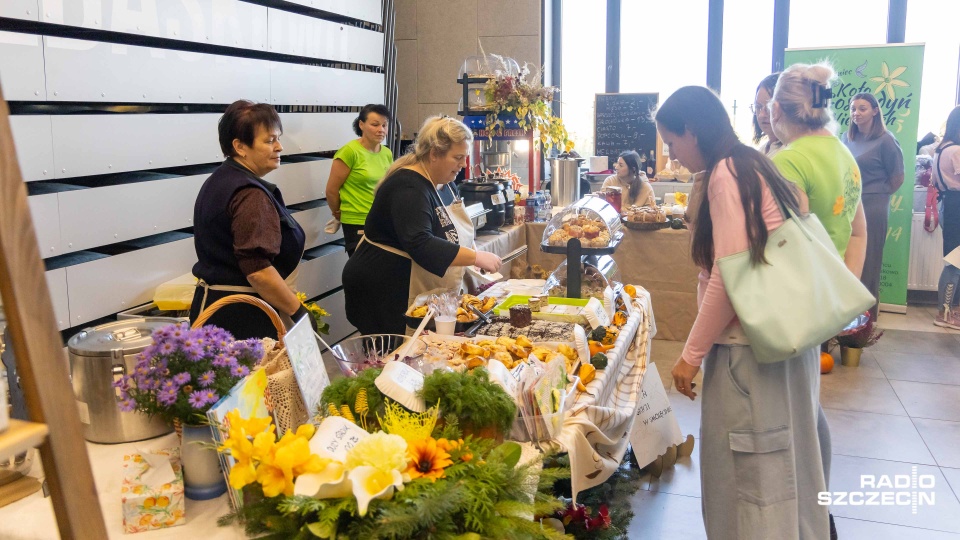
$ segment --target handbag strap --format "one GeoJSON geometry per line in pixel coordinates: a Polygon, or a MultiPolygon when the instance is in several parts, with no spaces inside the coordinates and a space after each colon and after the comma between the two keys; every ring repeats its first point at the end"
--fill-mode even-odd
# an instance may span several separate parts
{"type": "Polygon", "coordinates": [[[942,151],[946,148],[957,145],[953,143],[949,143],[937,149],[935,163],[936,173],[933,177],[934,184],[937,190],[942,192],[948,189],[943,178],[940,165],[940,160],[942,156],[942,151]]]}

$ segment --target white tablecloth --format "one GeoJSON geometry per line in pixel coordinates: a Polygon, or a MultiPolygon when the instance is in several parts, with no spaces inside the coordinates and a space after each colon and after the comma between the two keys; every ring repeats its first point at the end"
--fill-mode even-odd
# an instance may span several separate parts
{"type": "MultiPolygon", "coordinates": [[[[139,450],[152,450],[176,446],[178,442],[175,433],[157,438],[134,443],[111,445],[87,443],[87,450],[90,458],[106,528],[110,539],[144,540],[179,539],[193,538],[207,540],[245,538],[241,527],[217,527],[217,519],[229,512],[229,503],[226,493],[216,499],[205,501],[186,500],[186,525],[134,534],[127,534],[123,532],[120,491],[122,477],[121,466],[123,455],[133,453],[139,450]]],[[[0,509],[0,538],[7,540],[48,540],[60,538],[50,499],[38,492],[0,509]]],[[[35,460],[31,475],[42,479],[43,473],[39,460],[39,454],[35,452],[35,460]]]]}

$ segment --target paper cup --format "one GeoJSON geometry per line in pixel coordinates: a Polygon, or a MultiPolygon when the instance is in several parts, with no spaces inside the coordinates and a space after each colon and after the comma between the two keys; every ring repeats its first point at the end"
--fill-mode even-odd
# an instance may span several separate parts
{"type": "Polygon", "coordinates": [[[434,318],[437,333],[444,335],[454,335],[457,319],[452,316],[439,316],[434,318]]]}

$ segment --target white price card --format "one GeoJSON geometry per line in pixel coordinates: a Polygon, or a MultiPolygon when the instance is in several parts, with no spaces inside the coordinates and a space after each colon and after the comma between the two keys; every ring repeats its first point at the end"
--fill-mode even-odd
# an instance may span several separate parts
{"type": "Polygon", "coordinates": [[[302,317],[287,333],[284,337],[284,344],[307,410],[311,415],[315,412],[320,400],[321,394],[330,382],[313,329],[307,317],[302,317]]]}
{"type": "Polygon", "coordinates": [[[506,201],[504,195],[501,193],[496,193],[491,196],[491,200],[493,204],[505,204],[506,201]]]}

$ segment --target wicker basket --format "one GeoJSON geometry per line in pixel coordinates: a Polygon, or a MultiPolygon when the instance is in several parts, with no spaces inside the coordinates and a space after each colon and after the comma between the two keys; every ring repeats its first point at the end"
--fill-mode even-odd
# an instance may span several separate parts
{"type": "Polygon", "coordinates": [[[623,223],[626,228],[634,230],[657,230],[670,227],[670,222],[636,222],[625,220],[623,223]]]}
{"type": "Polygon", "coordinates": [[[281,436],[289,429],[295,431],[297,427],[309,421],[310,416],[305,404],[283,343],[283,338],[287,331],[284,322],[273,308],[263,300],[253,296],[240,294],[227,296],[215,302],[200,313],[191,328],[200,328],[218,309],[231,304],[244,303],[258,307],[269,317],[277,332],[278,340],[263,339],[265,354],[259,365],[266,370],[268,381],[266,393],[266,404],[276,423],[277,435],[281,436]]]}

